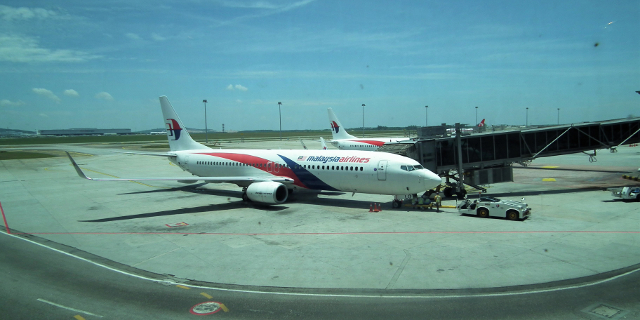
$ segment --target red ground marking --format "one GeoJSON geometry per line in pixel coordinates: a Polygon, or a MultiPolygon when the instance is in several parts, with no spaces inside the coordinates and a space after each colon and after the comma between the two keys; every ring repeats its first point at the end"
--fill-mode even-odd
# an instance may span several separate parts
{"type": "Polygon", "coordinates": [[[2,214],[3,220],[8,234],[11,234],[11,232],[6,219],[4,211],[1,205],[1,202],[0,205],[0,210],[2,214]]]}

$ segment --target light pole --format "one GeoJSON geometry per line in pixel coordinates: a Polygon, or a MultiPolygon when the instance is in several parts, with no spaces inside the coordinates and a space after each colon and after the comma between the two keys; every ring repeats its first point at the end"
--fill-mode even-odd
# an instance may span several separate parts
{"type": "Polygon", "coordinates": [[[207,119],[207,111],[206,107],[207,99],[203,100],[204,105],[205,117],[205,134],[206,142],[208,145],[208,136],[207,119]]]}
{"type": "Polygon", "coordinates": [[[363,120],[363,124],[362,128],[363,132],[363,138],[364,136],[364,110],[365,104],[362,104],[362,108],[363,120]]]}
{"type": "Polygon", "coordinates": [[[526,118],[525,127],[529,126],[528,125],[528,112],[529,108],[527,106],[526,111],[526,118]]]}
{"type": "Polygon", "coordinates": [[[476,113],[475,123],[477,126],[478,122],[478,106],[475,107],[476,113]]]}
{"type": "Polygon", "coordinates": [[[425,106],[426,114],[425,123],[425,127],[429,126],[428,125],[428,106],[425,106]]]}
{"type": "Polygon", "coordinates": [[[282,137],[281,120],[281,102],[278,102],[279,110],[279,115],[280,131],[280,141],[282,141],[282,137]]]}
{"type": "Polygon", "coordinates": [[[557,116],[557,123],[559,126],[559,114],[560,108],[557,108],[558,113],[557,116]]]}

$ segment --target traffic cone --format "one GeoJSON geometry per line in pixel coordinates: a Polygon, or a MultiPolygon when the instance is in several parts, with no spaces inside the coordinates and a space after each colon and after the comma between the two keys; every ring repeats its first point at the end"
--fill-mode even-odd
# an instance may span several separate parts
{"type": "Polygon", "coordinates": [[[371,206],[373,206],[371,202],[370,205],[369,212],[373,212],[373,207],[371,206]]]}
{"type": "Polygon", "coordinates": [[[381,206],[380,202],[379,204],[378,202],[378,212],[381,212],[382,211],[381,206]]]}

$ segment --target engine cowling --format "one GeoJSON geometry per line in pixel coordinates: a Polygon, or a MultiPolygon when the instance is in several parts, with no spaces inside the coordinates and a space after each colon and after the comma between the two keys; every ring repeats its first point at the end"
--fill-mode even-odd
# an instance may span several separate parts
{"type": "Polygon", "coordinates": [[[267,204],[279,204],[283,203],[287,200],[288,196],[288,191],[285,185],[277,182],[255,182],[248,186],[246,192],[247,196],[251,201],[256,202],[267,204]]]}

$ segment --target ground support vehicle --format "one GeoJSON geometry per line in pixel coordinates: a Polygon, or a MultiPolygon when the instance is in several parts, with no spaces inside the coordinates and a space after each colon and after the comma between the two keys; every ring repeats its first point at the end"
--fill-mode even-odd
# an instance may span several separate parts
{"type": "Polygon", "coordinates": [[[457,207],[460,214],[474,215],[485,218],[490,216],[497,217],[504,217],[510,220],[523,220],[529,217],[531,213],[531,209],[526,203],[519,201],[506,200],[490,197],[480,197],[479,199],[471,200],[473,199],[468,199],[459,203],[457,207]]]}
{"type": "Polygon", "coordinates": [[[620,198],[624,200],[629,200],[640,201],[640,187],[624,187],[620,188],[613,188],[607,189],[612,192],[612,196],[620,198]]]}

